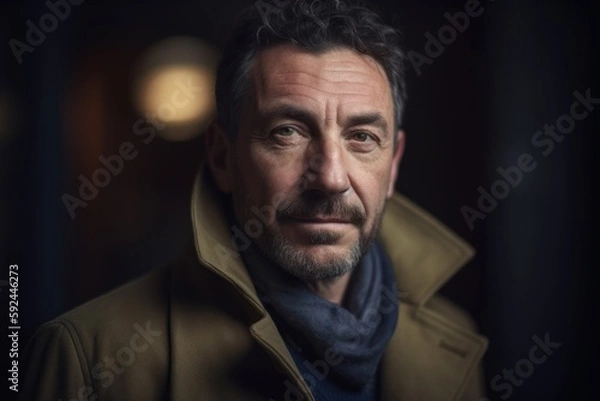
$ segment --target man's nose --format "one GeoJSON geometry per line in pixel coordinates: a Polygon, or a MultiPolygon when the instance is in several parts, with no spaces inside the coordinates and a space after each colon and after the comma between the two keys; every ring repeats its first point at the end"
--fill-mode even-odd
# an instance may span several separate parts
{"type": "Polygon", "coordinates": [[[350,182],[344,153],[342,145],[332,140],[322,140],[310,155],[305,173],[305,189],[310,190],[317,190],[329,196],[343,194],[350,188],[350,182]]]}

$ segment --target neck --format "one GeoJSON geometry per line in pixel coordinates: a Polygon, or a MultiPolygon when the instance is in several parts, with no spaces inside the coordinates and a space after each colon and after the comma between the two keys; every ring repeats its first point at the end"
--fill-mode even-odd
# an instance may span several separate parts
{"type": "Polygon", "coordinates": [[[306,284],[314,293],[328,301],[341,306],[348,286],[352,272],[348,272],[342,276],[333,278],[331,279],[323,280],[305,281],[306,284]]]}

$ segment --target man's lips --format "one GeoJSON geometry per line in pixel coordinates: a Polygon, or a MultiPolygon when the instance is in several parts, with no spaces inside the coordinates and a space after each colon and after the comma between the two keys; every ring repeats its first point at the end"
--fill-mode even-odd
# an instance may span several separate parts
{"type": "Polygon", "coordinates": [[[301,222],[306,223],[319,223],[323,224],[327,223],[348,224],[352,223],[350,220],[341,218],[333,217],[318,216],[312,217],[288,216],[287,219],[301,222]]]}

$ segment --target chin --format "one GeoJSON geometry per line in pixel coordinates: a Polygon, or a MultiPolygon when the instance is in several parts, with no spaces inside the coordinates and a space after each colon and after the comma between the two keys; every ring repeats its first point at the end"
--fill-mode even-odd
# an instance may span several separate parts
{"type": "Polygon", "coordinates": [[[363,252],[359,235],[356,229],[340,233],[328,230],[292,230],[284,228],[280,230],[269,230],[257,239],[256,243],[266,257],[290,274],[300,279],[309,281],[330,279],[341,276],[353,270],[360,260],[363,252]]]}
{"type": "Polygon", "coordinates": [[[352,249],[358,244],[351,246],[335,244],[315,244],[313,245],[298,247],[297,250],[305,254],[307,259],[309,259],[316,264],[325,264],[334,263],[340,260],[348,259],[349,255],[352,253],[352,249]]]}
{"type": "Polygon", "coordinates": [[[284,270],[300,279],[310,281],[331,279],[342,276],[354,269],[358,263],[362,255],[359,245],[356,242],[353,246],[331,245],[287,246],[289,247],[279,249],[275,257],[277,262],[284,270]]]}

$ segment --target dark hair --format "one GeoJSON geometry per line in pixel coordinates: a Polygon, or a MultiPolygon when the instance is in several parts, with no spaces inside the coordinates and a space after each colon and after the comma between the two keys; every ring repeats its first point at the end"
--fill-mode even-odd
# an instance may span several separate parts
{"type": "Polygon", "coordinates": [[[303,49],[320,53],[334,48],[345,47],[369,56],[376,60],[384,69],[390,84],[394,103],[394,115],[396,128],[400,128],[405,100],[404,60],[405,56],[399,45],[399,33],[393,28],[383,23],[379,15],[359,2],[350,0],[274,0],[275,4],[268,3],[264,0],[260,0],[243,11],[234,30],[232,38],[225,49],[217,71],[216,87],[217,119],[232,138],[237,134],[241,104],[248,88],[249,81],[248,77],[254,57],[260,50],[282,43],[290,43],[303,49]]]}

